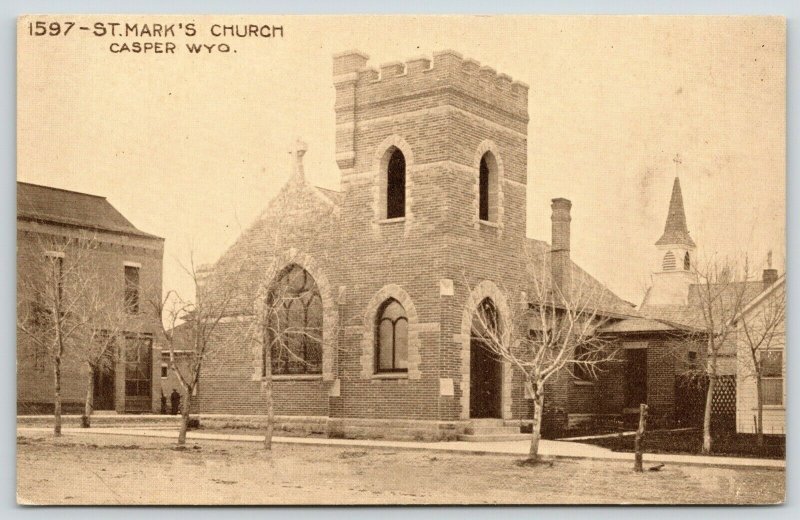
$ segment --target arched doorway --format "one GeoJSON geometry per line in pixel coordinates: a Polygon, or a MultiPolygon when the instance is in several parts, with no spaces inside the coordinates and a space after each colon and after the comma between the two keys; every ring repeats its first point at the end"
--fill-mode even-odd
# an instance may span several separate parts
{"type": "Polygon", "coordinates": [[[485,298],[478,306],[473,316],[470,343],[470,418],[502,418],[502,393],[503,365],[500,359],[489,347],[490,343],[486,338],[490,335],[497,337],[499,324],[497,311],[494,302],[489,298],[485,298]]]}

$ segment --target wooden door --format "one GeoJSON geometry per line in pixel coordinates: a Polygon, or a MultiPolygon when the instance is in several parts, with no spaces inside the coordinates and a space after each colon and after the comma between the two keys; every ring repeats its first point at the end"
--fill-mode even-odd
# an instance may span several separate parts
{"type": "Polygon", "coordinates": [[[626,385],[625,408],[638,408],[640,404],[647,404],[647,349],[642,348],[638,349],[626,349],[626,385]]]}
{"type": "Polygon", "coordinates": [[[481,339],[473,338],[471,342],[470,373],[470,418],[502,418],[502,364],[493,354],[484,347],[481,339]]]}

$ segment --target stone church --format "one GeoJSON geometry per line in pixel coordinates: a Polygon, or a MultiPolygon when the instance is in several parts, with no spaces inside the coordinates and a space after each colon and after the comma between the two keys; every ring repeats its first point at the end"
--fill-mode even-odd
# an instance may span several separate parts
{"type": "MultiPolygon", "coordinates": [[[[371,69],[363,52],[351,51],[334,56],[336,155],[341,191],[318,188],[306,183],[303,164],[305,145],[299,141],[294,150],[294,173],[275,199],[207,273],[209,278],[236,266],[241,297],[221,326],[221,338],[241,338],[237,347],[225,348],[206,369],[196,399],[201,414],[264,414],[261,381],[269,361],[274,382],[275,410],[281,424],[320,424],[329,435],[348,436],[367,435],[445,439],[468,433],[519,433],[521,425],[530,420],[533,406],[511,368],[489,357],[471,337],[477,308],[488,304],[501,316],[517,304],[531,253],[549,256],[550,276],[562,285],[579,276],[603,294],[601,314],[620,327],[608,331],[637,347],[643,342],[625,323],[661,327],[660,321],[644,319],[632,305],[616,296],[570,261],[570,201],[553,199],[551,244],[526,237],[528,86],[451,50],[371,69]],[[271,328],[290,324],[307,332],[289,344],[289,353],[249,347],[246,330],[265,318],[262,304],[278,291],[295,295],[271,328]]],[[[546,398],[547,413],[563,426],[597,416],[621,416],[630,390],[666,373],[664,386],[674,385],[675,368],[653,370],[643,380],[627,381],[626,359],[593,381],[565,374],[555,380],[546,398]]],[[[674,407],[674,394],[668,392],[664,407],[674,407]]],[[[692,243],[682,243],[679,253],[687,252],[692,243]]],[[[629,400],[649,399],[646,392],[629,400]]]]}

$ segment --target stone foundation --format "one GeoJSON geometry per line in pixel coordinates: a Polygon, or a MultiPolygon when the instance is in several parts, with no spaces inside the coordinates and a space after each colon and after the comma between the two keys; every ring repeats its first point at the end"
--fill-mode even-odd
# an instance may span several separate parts
{"type": "Polygon", "coordinates": [[[356,419],[332,418],[328,421],[328,437],[337,438],[362,439],[381,439],[427,441],[439,441],[456,440],[459,434],[464,434],[469,421],[437,421],[386,419],[356,419]]]}
{"type": "MultiPolygon", "coordinates": [[[[201,428],[230,429],[236,429],[258,431],[263,431],[266,425],[266,417],[262,415],[237,415],[215,414],[199,414],[201,428]]],[[[284,432],[288,432],[299,435],[326,434],[328,418],[324,416],[281,416],[275,416],[274,435],[279,436],[284,432]]]]}

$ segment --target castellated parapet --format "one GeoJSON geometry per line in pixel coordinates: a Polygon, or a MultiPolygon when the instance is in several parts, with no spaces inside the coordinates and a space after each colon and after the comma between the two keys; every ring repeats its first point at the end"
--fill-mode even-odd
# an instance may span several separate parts
{"type": "Polygon", "coordinates": [[[336,94],[337,158],[340,168],[346,170],[353,167],[355,125],[358,120],[390,117],[395,113],[432,109],[449,106],[479,115],[494,123],[520,133],[527,132],[528,112],[528,85],[492,69],[451,50],[433,52],[433,58],[418,57],[402,62],[385,63],[376,68],[367,66],[369,57],[360,51],[347,51],[334,56],[333,71],[336,94]]]}

